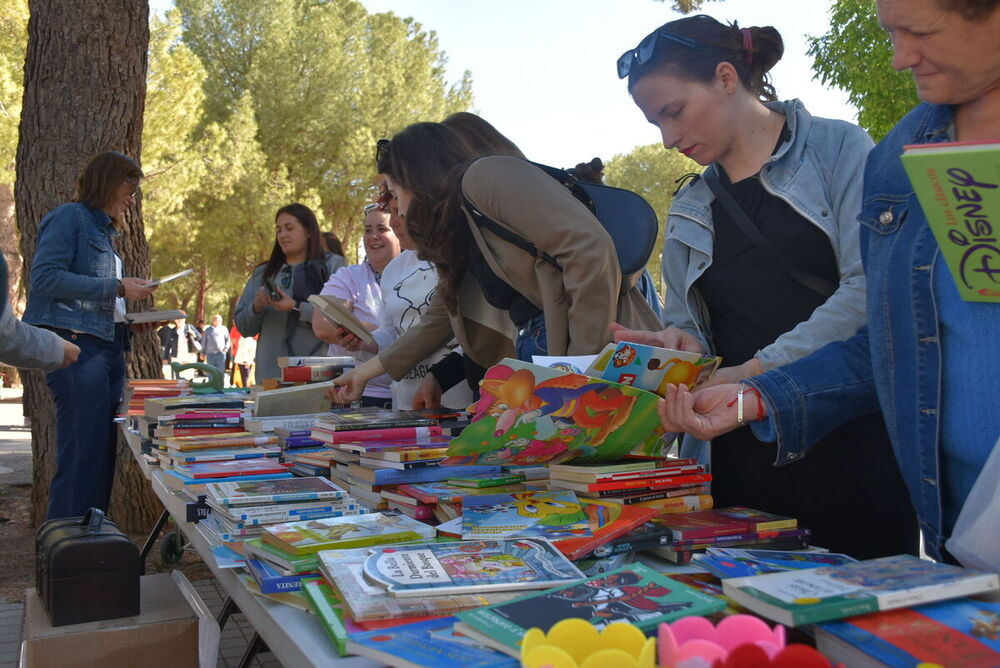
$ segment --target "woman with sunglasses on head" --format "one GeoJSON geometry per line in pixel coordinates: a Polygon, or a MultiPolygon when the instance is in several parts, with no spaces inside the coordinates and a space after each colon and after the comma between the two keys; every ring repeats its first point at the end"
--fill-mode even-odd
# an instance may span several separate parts
{"type": "Polygon", "coordinates": [[[421,320],[388,349],[380,352],[370,368],[361,367],[337,382],[346,386],[338,394],[345,397],[355,396],[368,374],[382,368],[395,378],[455,336],[465,352],[480,366],[490,366],[514,351],[519,359],[530,360],[533,355],[597,354],[611,338],[611,323],[620,320],[641,327],[659,322],[634,286],[635,276],[622,277],[613,240],[592,213],[563,186],[531,163],[513,156],[496,155],[481,157],[461,135],[442,123],[417,123],[396,134],[379,157],[378,169],[387,182],[421,257],[434,263],[440,277],[433,302],[421,320]],[[510,346],[510,330],[515,330],[515,351],[510,346]],[[524,242],[535,248],[533,255],[524,242]]]}
{"type": "Polygon", "coordinates": [[[243,338],[259,335],[255,360],[255,377],[258,381],[268,378],[280,378],[281,372],[276,361],[279,356],[321,356],[327,346],[312,333],[313,307],[307,300],[310,295],[318,294],[330,275],[345,264],[344,257],[327,252],[323,249],[320,230],[314,212],[303,204],[293,203],[278,209],[275,220],[275,241],[269,259],[255,268],[245,286],[234,312],[235,325],[243,338]]]}
{"type": "Polygon", "coordinates": [[[863,200],[859,212],[862,251],[868,275],[867,324],[850,339],[832,344],[801,360],[747,380],[746,385],[724,384],[691,395],[684,387],[670,391],[662,416],[669,425],[709,438],[740,427],[735,408],[741,403],[744,419],[762,441],[776,441],[779,462],[810,461],[825,435],[848,419],[881,409],[886,417],[897,460],[919,518],[927,552],[934,558],[949,558],[944,548],[970,491],[1000,435],[1000,413],[996,409],[1000,378],[995,372],[1000,364],[1000,304],[962,301],[899,158],[905,146],[949,141],[1000,142],[1000,0],[877,0],[878,15],[893,44],[893,68],[911,70],[922,104],[906,115],[869,155],[865,171],[863,200]]]}
{"type": "MultiPolygon", "coordinates": [[[[366,256],[360,264],[342,267],[328,279],[320,294],[335,297],[349,304],[355,316],[373,330],[377,328],[381,320],[384,307],[382,279],[387,266],[400,254],[400,242],[390,224],[389,210],[384,202],[364,206],[364,231],[363,240],[366,256]]],[[[354,356],[359,364],[373,358],[373,353],[363,349],[360,339],[341,327],[320,316],[313,321],[313,328],[317,337],[329,344],[328,354],[334,356],[354,356]]],[[[393,404],[390,378],[384,374],[372,379],[360,397],[363,406],[391,408],[393,404]]]]}
{"type": "Polygon", "coordinates": [[[63,205],[48,213],[40,223],[24,322],[49,329],[79,348],[79,356],[75,364],[49,372],[46,378],[56,406],[57,469],[50,485],[48,519],[83,515],[91,506],[108,511],[114,472],[117,436],[114,420],[122,394],[125,375],[125,352],[130,350],[125,301],[145,299],[155,290],[148,280],[124,276],[123,262],[114,245],[143,175],[136,160],[117,152],[104,152],[90,159],[78,178],[75,201],[63,205]]]}
{"type": "MultiPolygon", "coordinates": [[[[618,60],[618,72],[645,118],[660,130],[665,148],[678,150],[707,169],[674,197],[667,221],[662,263],[666,292],[664,322],[669,328],[658,332],[618,331],[615,338],[722,356],[724,365],[714,382],[740,380],[807,355],[825,344],[850,337],[864,323],[864,279],[859,252],[857,214],[860,209],[862,170],[871,141],[861,128],[845,122],[812,117],[799,100],[777,101],[767,73],[782,56],[783,42],[773,27],[739,28],[702,15],[666,23],[618,60]]],[[[917,550],[915,519],[893,459],[881,415],[875,413],[841,429],[819,445],[811,461],[775,468],[776,448],[762,446],[745,430],[714,440],[709,448],[716,506],[743,505],[797,517],[818,545],[864,558],[917,550]],[[842,518],[866,515],[867,531],[842,518]]]]}

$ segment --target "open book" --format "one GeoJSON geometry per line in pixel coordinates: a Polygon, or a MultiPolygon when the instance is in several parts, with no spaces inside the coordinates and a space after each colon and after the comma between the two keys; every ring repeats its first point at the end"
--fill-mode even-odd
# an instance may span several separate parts
{"type": "Polygon", "coordinates": [[[151,310],[147,311],[126,313],[125,318],[127,322],[135,324],[157,322],[164,322],[187,317],[184,311],[173,309],[167,310],[151,310]]]}
{"type": "Polygon", "coordinates": [[[157,286],[191,274],[194,270],[190,268],[158,279],[155,279],[147,283],[147,287],[157,286]]]}
{"type": "Polygon", "coordinates": [[[373,343],[374,339],[366,326],[347,309],[343,301],[331,296],[317,295],[309,295],[308,301],[313,304],[316,310],[333,323],[342,327],[358,337],[363,342],[367,344],[373,343]]]}

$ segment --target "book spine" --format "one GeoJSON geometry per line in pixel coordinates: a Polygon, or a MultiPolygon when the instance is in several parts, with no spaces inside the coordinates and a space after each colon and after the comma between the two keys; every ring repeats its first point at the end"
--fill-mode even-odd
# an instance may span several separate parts
{"type": "Polygon", "coordinates": [[[686,496],[673,497],[639,503],[638,507],[656,508],[657,514],[663,514],[680,513],[711,509],[713,506],[713,497],[710,495],[692,495],[686,496]]]}
{"type": "Polygon", "coordinates": [[[625,480],[612,482],[587,484],[587,491],[609,491],[631,489],[639,489],[657,486],[680,485],[707,482],[712,479],[711,473],[702,473],[676,476],[668,476],[635,480],[625,480]]]}
{"type": "Polygon", "coordinates": [[[441,459],[415,460],[399,462],[385,461],[374,459],[363,458],[359,460],[358,465],[367,466],[374,468],[384,468],[398,470],[409,470],[425,468],[431,468],[439,466],[441,459]]]}
{"type": "Polygon", "coordinates": [[[217,504],[229,506],[262,505],[269,503],[276,503],[336,499],[345,497],[345,493],[331,490],[330,492],[306,492],[259,495],[232,497],[221,497],[216,500],[217,504]]]}
{"type": "Polygon", "coordinates": [[[343,367],[328,365],[320,366],[290,366],[281,368],[281,380],[284,382],[312,382],[332,379],[342,371],[343,367]]]}
{"type": "Polygon", "coordinates": [[[271,515],[263,515],[244,520],[236,520],[237,524],[240,528],[284,523],[317,519],[352,516],[361,514],[360,506],[354,502],[343,506],[320,511],[295,513],[278,513],[271,515]]]}
{"type": "Polygon", "coordinates": [[[227,426],[215,426],[183,428],[175,427],[159,427],[154,429],[153,434],[154,438],[178,437],[189,436],[203,436],[218,435],[230,433],[238,433],[244,431],[243,427],[239,425],[227,426]]]}
{"type": "Polygon", "coordinates": [[[645,471],[599,474],[595,475],[593,482],[606,482],[632,480],[680,475],[704,472],[704,467],[700,465],[689,465],[685,466],[666,467],[645,471]]]}
{"type": "Polygon", "coordinates": [[[324,446],[326,443],[317,439],[315,439],[308,435],[304,436],[290,436],[284,438],[283,446],[286,448],[296,448],[318,446],[324,446]]]}
{"type": "Polygon", "coordinates": [[[314,427],[312,431],[312,437],[330,443],[348,443],[360,441],[376,441],[406,439],[415,439],[438,435],[442,434],[440,426],[414,426],[408,427],[402,426],[382,429],[331,430],[325,427],[314,427]]]}

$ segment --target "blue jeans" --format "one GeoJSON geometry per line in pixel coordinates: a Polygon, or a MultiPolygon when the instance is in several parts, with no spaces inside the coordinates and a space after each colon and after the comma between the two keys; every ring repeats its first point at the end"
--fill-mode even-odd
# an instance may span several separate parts
{"type": "Polygon", "coordinates": [[[206,363],[224,372],[226,367],[226,352],[217,352],[215,353],[206,353],[206,363]]]}
{"type": "Polygon", "coordinates": [[[540,314],[520,326],[515,341],[515,348],[518,359],[523,361],[532,362],[532,355],[548,356],[547,335],[544,314],[540,314]]]}
{"type": "Polygon", "coordinates": [[[56,407],[57,449],[57,470],[50,484],[48,519],[81,516],[92,506],[107,512],[113,483],[118,435],[114,420],[122,395],[125,373],[124,353],[127,333],[124,325],[115,326],[114,341],[106,341],[94,336],[56,329],[56,333],[80,347],[79,359],[69,367],[49,372],[47,379],[56,407]]]}

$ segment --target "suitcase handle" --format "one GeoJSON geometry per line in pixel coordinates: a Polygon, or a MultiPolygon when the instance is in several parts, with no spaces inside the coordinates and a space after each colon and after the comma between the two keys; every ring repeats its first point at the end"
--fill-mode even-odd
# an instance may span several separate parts
{"type": "Polygon", "coordinates": [[[80,524],[87,527],[92,532],[99,532],[100,530],[105,516],[103,511],[98,508],[91,507],[93,508],[88,509],[82,519],[80,524]]]}

